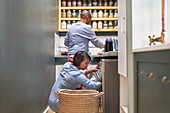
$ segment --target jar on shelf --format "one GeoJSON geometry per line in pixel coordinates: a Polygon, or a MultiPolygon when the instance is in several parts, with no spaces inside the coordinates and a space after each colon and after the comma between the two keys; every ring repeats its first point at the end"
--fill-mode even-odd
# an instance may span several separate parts
{"type": "Polygon", "coordinates": [[[109,6],[113,6],[113,0],[109,0],[109,6]]]}
{"type": "Polygon", "coordinates": [[[93,6],[97,6],[97,0],[93,0],[93,6]]]}
{"type": "Polygon", "coordinates": [[[83,0],[83,6],[87,6],[86,0],[83,0]]]}
{"type": "Polygon", "coordinates": [[[116,19],[114,22],[114,28],[117,28],[118,26],[118,21],[116,19]]]}
{"type": "Polygon", "coordinates": [[[118,6],[118,1],[116,0],[114,2],[114,6],[118,6]]]}
{"type": "Polygon", "coordinates": [[[103,25],[103,29],[108,29],[108,25],[107,21],[104,21],[103,25]]]}
{"type": "Polygon", "coordinates": [[[109,10],[109,18],[113,18],[113,10],[109,10]]]}
{"type": "Polygon", "coordinates": [[[78,0],[77,5],[78,6],[82,6],[82,1],[80,0],[78,0]]]}
{"type": "Polygon", "coordinates": [[[66,7],[66,0],[62,0],[61,5],[62,7],[66,7]]]}
{"type": "Polygon", "coordinates": [[[103,16],[104,18],[108,18],[108,13],[106,9],[105,8],[103,16]]]}
{"type": "Polygon", "coordinates": [[[102,6],[102,0],[98,0],[98,6],[102,6]]]}
{"type": "Polygon", "coordinates": [[[72,13],[71,10],[68,10],[67,13],[67,18],[71,18],[72,17],[72,13]]]}
{"type": "Polygon", "coordinates": [[[118,11],[117,8],[114,12],[114,18],[118,18],[118,11]]]}
{"type": "Polygon", "coordinates": [[[99,10],[98,14],[98,18],[103,18],[103,11],[101,10],[99,10]]]}
{"type": "Polygon", "coordinates": [[[113,29],[113,22],[111,21],[109,21],[109,26],[108,24],[109,28],[109,29],[113,29]]]}
{"type": "Polygon", "coordinates": [[[88,6],[92,6],[92,0],[88,0],[88,6]]]}
{"type": "Polygon", "coordinates": [[[72,21],[72,26],[75,22],[76,24],[76,21],[72,21]]]}
{"type": "Polygon", "coordinates": [[[78,18],[80,18],[81,10],[79,10],[78,13],[78,18]]]}
{"type": "Polygon", "coordinates": [[[76,3],[77,5],[76,0],[73,0],[72,2],[72,6],[75,7],[76,7],[76,3]]]}
{"type": "Polygon", "coordinates": [[[104,0],[104,6],[108,6],[108,1],[106,0],[104,0]]]}
{"type": "Polygon", "coordinates": [[[72,15],[73,18],[76,18],[76,10],[73,10],[72,15]]]}
{"type": "Polygon", "coordinates": [[[71,0],[68,0],[67,2],[67,6],[70,7],[71,7],[71,0]]]}
{"type": "Polygon", "coordinates": [[[68,30],[71,26],[71,21],[67,21],[67,28],[68,30]]]}
{"type": "Polygon", "coordinates": [[[98,29],[102,29],[103,25],[102,26],[102,21],[99,21],[98,24],[98,29]]]}
{"type": "Polygon", "coordinates": [[[62,29],[66,29],[67,26],[66,21],[62,21],[62,29]]]}
{"type": "Polygon", "coordinates": [[[62,15],[61,16],[62,18],[66,18],[66,11],[64,10],[62,10],[62,15]]]}
{"type": "Polygon", "coordinates": [[[92,26],[93,29],[97,29],[97,22],[95,21],[93,21],[92,26]]]}
{"type": "Polygon", "coordinates": [[[97,18],[97,10],[94,10],[93,13],[93,18],[97,18]]]}

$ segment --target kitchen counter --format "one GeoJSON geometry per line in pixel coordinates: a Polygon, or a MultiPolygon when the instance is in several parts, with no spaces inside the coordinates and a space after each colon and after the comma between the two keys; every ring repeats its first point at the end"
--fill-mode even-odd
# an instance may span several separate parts
{"type": "MultiPolygon", "coordinates": [[[[90,55],[91,57],[91,62],[90,60],[89,64],[98,64],[96,63],[100,62],[101,59],[117,59],[118,57],[118,52],[106,52],[105,54],[101,55],[90,55]]],[[[58,65],[62,65],[67,62],[67,55],[56,55],[55,58],[55,64],[58,65]]]]}

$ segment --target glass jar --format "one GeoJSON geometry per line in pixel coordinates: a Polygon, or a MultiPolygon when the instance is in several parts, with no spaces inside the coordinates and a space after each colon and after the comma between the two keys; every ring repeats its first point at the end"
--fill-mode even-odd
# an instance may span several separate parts
{"type": "Polygon", "coordinates": [[[105,22],[104,20],[103,29],[108,29],[108,25],[106,20],[105,22]]]}
{"type": "Polygon", "coordinates": [[[108,6],[108,4],[107,0],[104,0],[104,6],[108,6]]]}
{"type": "Polygon", "coordinates": [[[114,6],[118,6],[118,2],[119,1],[115,0],[114,5],[114,6]]]}
{"type": "Polygon", "coordinates": [[[113,11],[111,10],[109,10],[109,18],[113,18],[113,11]]]}
{"type": "Polygon", "coordinates": [[[99,10],[98,14],[98,18],[103,18],[103,11],[101,10],[99,10]]]}
{"type": "Polygon", "coordinates": [[[71,7],[71,0],[68,0],[67,2],[67,6],[70,7],[71,7]]]}
{"type": "Polygon", "coordinates": [[[82,6],[82,1],[80,0],[78,0],[77,5],[78,6],[82,6]]]}
{"type": "Polygon", "coordinates": [[[61,16],[62,18],[66,18],[66,11],[64,10],[62,10],[62,15],[61,16]]]}
{"type": "Polygon", "coordinates": [[[114,13],[114,18],[118,18],[118,10],[116,9],[114,13]]]}
{"type": "Polygon", "coordinates": [[[76,0],[73,0],[72,2],[72,6],[75,7],[76,7],[76,0]]]}
{"type": "Polygon", "coordinates": [[[66,29],[67,23],[66,25],[66,21],[62,21],[62,29],[66,29]]]}
{"type": "Polygon", "coordinates": [[[114,23],[114,28],[117,28],[118,26],[118,21],[115,20],[114,23]]]}
{"type": "Polygon", "coordinates": [[[105,8],[103,16],[104,18],[108,18],[108,13],[106,9],[105,8]]]}
{"type": "Polygon", "coordinates": [[[73,18],[76,18],[76,10],[73,10],[72,15],[73,18]]]}
{"type": "Polygon", "coordinates": [[[98,0],[98,6],[102,6],[102,0],[98,0]]]}
{"type": "Polygon", "coordinates": [[[102,21],[99,21],[98,24],[98,29],[102,29],[103,25],[102,26],[102,21]]]}
{"type": "Polygon", "coordinates": [[[97,6],[97,0],[93,0],[93,6],[97,6]]]}
{"type": "Polygon", "coordinates": [[[78,18],[80,18],[81,10],[79,10],[78,13],[78,18]]]}
{"type": "Polygon", "coordinates": [[[92,26],[93,29],[97,29],[97,22],[95,21],[93,21],[92,26]]]}
{"type": "Polygon", "coordinates": [[[68,21],[67,24],[67,28],[68,30],[71,26],[71,21],[68,21]]]}
{"type": "Polygon", "coordinates": [[[66,7],[66,0],[62,0],[61,6],[64,7],[66,7]]]}
{"type": "Polygon", "coordinates": [[[87,0],[83,0],[83,6],[87,6],[86,1],[87,0]]]}
{"type": "Polygon", "coordinates": [[[93,18],[97,18],[97,10],[94,10],[93,13],[93,18]]]}
{"type": "Polygon", "coordinates": [[[71,10],[68,10],[67,13],[67,18],[71,18],[72,16],[71,10]]]}
{"type": "Polygon", "coordinates": [[[109,0],[109,6],[113,6],[113,0],[109,0]]]}
{"type": "Polygon", "coordinates": [[[88,6],[92,6],[92,0],[88,0],[88,6]]]}
{"type": "Polygon", "coordinates": [[[109,29],[113,29],[113,22],[111,21],[109,21],[109,29]]]}

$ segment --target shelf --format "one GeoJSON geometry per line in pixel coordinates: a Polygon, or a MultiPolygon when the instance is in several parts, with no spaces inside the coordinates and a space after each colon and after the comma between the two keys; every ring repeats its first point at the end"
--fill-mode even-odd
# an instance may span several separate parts
{"type": "MultiPolygon", "coordinates": [[[[117,29],[94,29],[95,32],[117,32],[119,30],[117,29]]],[[[69,30],[65,29],[60,29],[57,31],[62,32],[67,32],[69,30]]]]}
{"type": "MultiPolygon", "coordinates": [[[[106,20],[107,21],[111,21],[118,20],[118,18],[92,18],[91,21],[97,21],[101,20],[102,21],[106,20]]],[[[61,18],[62,21],[65,21],[63,20],[68,21],[68,20],[75,21],[73,20],[77,21],[81,19],[79,18],[61,18]]]]}
{"type": "Polygon", "coordinates": [[[68,10],[70,10],[68,9],[73,10],[86,10],[84,9],[89,10],[89,9],[96,10],[106,10],[104,9],[109,10],[112,9],[110,10],[118,9],[118,7],[116,6],[106,6],[108,7],[100,6],[90,6],[86,7],[82,6],[81,7],[77,6],[78,7],[61,7],[62,11],[63,9],[68,10]]]}

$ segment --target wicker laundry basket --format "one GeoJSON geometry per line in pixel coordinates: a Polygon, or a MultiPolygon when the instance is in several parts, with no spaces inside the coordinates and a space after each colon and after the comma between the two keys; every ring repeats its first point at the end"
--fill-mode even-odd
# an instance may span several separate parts
{"type": "Polygon", "coordinates": [[[58,97],[59,95],[59,113],[99,113],[99,97],[103,95],[103,93],[101,92],[99,93],[98,91],[90,90],[63,90],[59,91],[56,91],[55,93],[58,97]]]}

